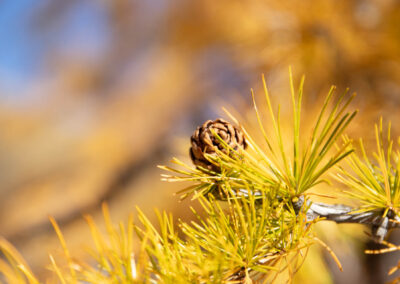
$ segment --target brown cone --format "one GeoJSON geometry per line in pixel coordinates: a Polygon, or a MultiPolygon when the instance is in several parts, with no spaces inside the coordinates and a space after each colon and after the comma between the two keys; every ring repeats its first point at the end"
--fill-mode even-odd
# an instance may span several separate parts
{"type": "Polygon", "coordinates": [[[239,128],[222,119],[217,119],[213,121],[207,120],[200,128],[199,126],[191,137],[191,142],[190,155],[192,160],[195,165],[217,172],[221,170],[217,165],[210,163],[203,154],[216,155],[216,149],[218,149],[224,153],[228,152],[220,142],[213,134],[212,130],[232,148],[237,151],[241,147],[245,149],[247,146],[243,132],[239,128]]]}

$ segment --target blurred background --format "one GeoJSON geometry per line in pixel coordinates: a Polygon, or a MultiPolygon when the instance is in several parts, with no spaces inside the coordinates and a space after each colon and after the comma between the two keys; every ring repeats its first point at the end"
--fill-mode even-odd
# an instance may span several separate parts
{"type": "MultiPolygon", "coordinates": [[[[394,134],[399,133],[400,79],[400,2],[396,0],[299,1],[157,0],[2,0],[0,7],[0,234],[14,244],[42,279],[47,275],[48,252],[57,253],[61,248],[48,220],[48,215],[54,216],[59,223],[73,254],[79,256],[90,241],[89,230],[82,219],[84,213],[93,214],[101,224],[100,203],[107,200],[114,220],[124,220],[138,206],[151,216],[154,208],[165,209],[187,219],[189,202],[179,203],[173,193],[182,188],[180,184],[161,183],[156,164],[166,164],[173,155],[188,160],[189,137],[195,128],[205,120],[221,116],[220,106],[234,106],[240,115],[255,118],[250,109],[250,88],[261,94],[261,73],[265,73],[273,99],[286,105],[289,88],[288,65],[292,65],[296,81],[305,73],[305,114],[316,112],[315,105],[327,92],[331,84],[337,85],[340,93],[347,87],[359,94],[351,107],[360,109],[360,113],[348,131],[355,138],[362,136],[373,145],[373,125],[381,116],[393,122],[394,134]]],[[[383,283],[387,272],[400,258],[392,255],[364,256],[362,250],[369,246],[364,229],[358,226],[326,224],[321,229],[321,236],[338,255],[345,268],[341,274],[326,252],[321,249],[313,250],[297,279],[299,283],[383,283]]]]}

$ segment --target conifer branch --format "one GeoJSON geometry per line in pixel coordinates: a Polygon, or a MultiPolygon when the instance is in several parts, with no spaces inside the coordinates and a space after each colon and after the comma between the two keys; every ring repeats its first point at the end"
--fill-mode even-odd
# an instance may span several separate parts
{"type": "Polygon", "coordinates": [[[381,243],[387,235],[390,229],[400,228],[400,217],[393,212],[390,212],[387,216],[383,216],[382,211],[368,211],[358,212],[352,207],[340,204],[312,203],[308,200],[308,209],[306,213],[307,219],[309,221],[318,219],[322,219],[335,222],[339,224],[342,223],[357,223],[366,225],[371,228],[372,237],[377,242],[381,243]]]}

